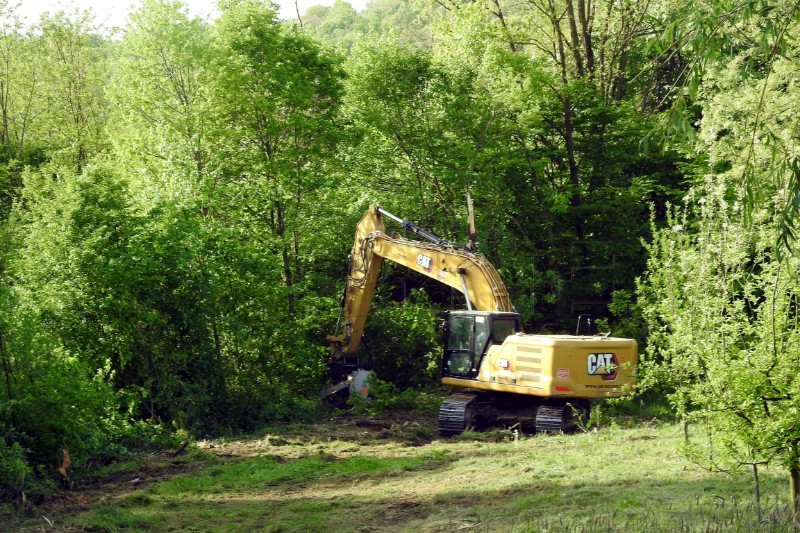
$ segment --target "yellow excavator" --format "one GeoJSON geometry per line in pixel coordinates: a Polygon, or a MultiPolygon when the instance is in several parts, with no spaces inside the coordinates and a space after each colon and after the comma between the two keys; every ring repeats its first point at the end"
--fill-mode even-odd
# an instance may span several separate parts
{"type": "Polygon", "coordinates": [[[323,388],[323,396],[336,394],[347,390],[366,391],[366,372],[360,365],[357,353],[381,265],[387,259],[450,286],[463,293],[467,310],[448,311],[445,323],[444,355],[441,366],[442,384],[459,388],[442,403],[439,412],[439,432],[444,435],[458,434],[469,428],[479,428],[500,417],[521,417],[534,421],[536,432],[568,432],[588,418],[591,400],[618,397],[632,392],[638,360],[636,340],[606,335],[529,335],[522,332],[520,315],[515,312],[504,284],[493,265],[482,255],[464,246],[443,240],[374,205],[366,212],[357,225],[341,312],[336,334],[327,337],[330,349],[331,384],[323,388]],[[407,230],[423,238],[425,242],[386,233],[383,216],[394,220],[407,230]]]}

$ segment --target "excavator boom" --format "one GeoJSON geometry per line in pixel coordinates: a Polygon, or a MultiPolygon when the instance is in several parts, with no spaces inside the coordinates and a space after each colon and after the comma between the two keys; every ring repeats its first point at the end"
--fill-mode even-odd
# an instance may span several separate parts
{"type": "Polygon", "coordinates": [[[382,262],[387,259],[461,291],[465,297],[468,309],[512,312],[513,308],[505,286],[492,264],[481,254],[469,251],[453,243],[443,240],[411,223],[393,215],[377,206],[373,206],[362,217],[356,228],[354,243],[350,256],[350,264],[343,304],[344,331],[336,335],[327,336],[333,361],[349,361],[352,365],[358,349],[382,262]],[[395,220],[406,229],[424,238],[427,242],[406,239],[396,234],[387,234],[382,219],[383,215],[395,220]]]}

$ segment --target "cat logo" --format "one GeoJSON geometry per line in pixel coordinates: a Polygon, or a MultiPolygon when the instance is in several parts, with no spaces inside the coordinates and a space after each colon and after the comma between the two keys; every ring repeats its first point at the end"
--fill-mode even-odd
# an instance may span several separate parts
{"type": "Polygon", "coordinates": [[[432,268],[432,258],[424,254],[420,253],[417,258],[417,264],[423,268],[426,272],[430,272],[432,268]]]}
{"type": "Polygon", "coordinates": [[[619,362],[615,353],[589,353],[587,359],[587,370],[589,375],[600,375],[604,381],[612,381],[617,378],[619,366],[619,362]]]}

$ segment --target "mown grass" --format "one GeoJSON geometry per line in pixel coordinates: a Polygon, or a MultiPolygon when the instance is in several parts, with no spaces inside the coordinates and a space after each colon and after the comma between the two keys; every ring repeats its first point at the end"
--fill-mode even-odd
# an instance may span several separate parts
{"type": "Polygon", "coordinates": [[[785,473],[779,469],[761,470],[762,507],[757,510],[753,502],[753,479],[746,473],[731,475],[707,472],[686,462],[678,451],[684,432],[672,425],[627,429],[603,429],[583,434],[548,436],[516,436],[510,433],[469,434],[453,439],[436,439],[422,446],[409,446],[405,440],[366,441],[316,440],[311,443],[286,438],[249,457],[222,458],[193,473],[171,477],[140,490],[106,498],[83,513],[49,519],[65,530],[104,531],[325,531],[512,531],[516,532],[633,531],[662,532],[685,531],[792,531],[785,501],[788,492],[785,473]]]}

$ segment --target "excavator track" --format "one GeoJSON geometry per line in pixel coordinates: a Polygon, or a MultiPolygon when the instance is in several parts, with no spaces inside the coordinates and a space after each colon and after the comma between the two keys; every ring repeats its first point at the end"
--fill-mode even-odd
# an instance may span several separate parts
{"type": "Polygon", "coordinates": [[[442,435],[457,435],[473,425],[475,403],[478,395],[474,393],[454,393],[442,402],[439,411],[439,433],[442,435]]]}
{"type": "Polygon", "coordinates": [[[535,425],[537,433],[557,433],[562,431],[565,423],[565,406],[541,405],[536,412],[535,425]]]}
{"type": "Polygon", "coordinates": [[[548,433],[569,432],[574,431],[577,427],[579,422],[579,418],[586,418],[588,414],[587,409],[580,406],[543,404],[537,408],[535,421],[536,433],[548,433]]]}

